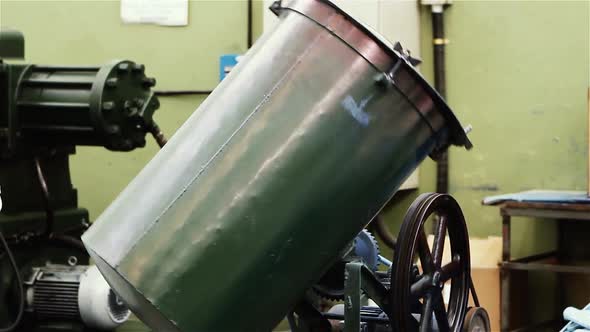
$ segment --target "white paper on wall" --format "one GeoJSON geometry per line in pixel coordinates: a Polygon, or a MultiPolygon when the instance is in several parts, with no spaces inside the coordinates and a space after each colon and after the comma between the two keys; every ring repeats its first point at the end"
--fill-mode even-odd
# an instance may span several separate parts
{"type": "Polygon", "coordinates": [[[188,11],[189,5],[188,0],[121,0],[121,18],[124,23],[140,23],[155,24],[167,26],[184,26],[188,25],[188,11]]]}

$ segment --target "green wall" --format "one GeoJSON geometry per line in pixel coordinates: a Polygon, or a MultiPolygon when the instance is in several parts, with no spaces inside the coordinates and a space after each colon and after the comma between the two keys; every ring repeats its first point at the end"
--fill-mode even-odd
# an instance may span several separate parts
{"type": "MultiPolygon", "coordinates": [[[[471,236],[501,235],[501,225],[498,208],[481,206],[481,199],[487,196],[533,189],[557,189],[586,190],[586,167],[588,154],[586,108],[587,90],[590,85],[590,1],[456,1],[445,12],[446,34],[450,42],[447,47],[447,90],[448,102],[464,124],[472,124],[474,128],[470,136],[475,148],[468,152],[455,148],[450,151],[450,191],[459,201],[467,218],[471,236]]],[[[553,245],[554,224],[545,220],[540,223],[520,218],[514,223],[513,248],[517,254],[553,245]]],[[[429,10],[422,10],[421,25],[423,63],[420,70],[432,82],[432,36],[429,10]]],[[[429,161],[422,165],[420,176],[420,192],[435,190],[435,164],[429,161]]],[[[416,194],[405,196],[402,202],[388,211],[387,219],[394,224],[398,222],[416,194]]]]}
{"type": "MultiPolygon", "coordinates": [[[[447,47],[447,92],[448,102],[464,124],[472,124],[474,128],[470,136],[475,148],[468,152],[455,148],[450,150],[450,192],[459,202],[465,214],[471,236],[501,235],[501,221],[498,208],[481,206],[481,200],[487,196],[533,189],[586,190],[588,148],[587,137],[587,90],[590,85],[590,1],[456,1],[445,12],[446,34],[450,42],[447,47]]],[[[512,253],[516,257],[555,249],[557,227],[554,221],[514,218],[512,225],[512,253]]],[[[557,294],[556,275],[532,272],[528,277],[529,307],[521,309],[535,321],[543,321],[561,309],[555,307],[562,295],[557,294]]],[[[386,209],[386,219],[396,232],[407,208],[419,192],[435,191],[436,164],[427,160],[421,167],[419,191],[406,194],[394,205],[386,209]]],[[[422,56],[424,61],[420,70],[429,81],[433,82],[431,19],[429,10],[422,10],[421,17],[422,56]]]]}

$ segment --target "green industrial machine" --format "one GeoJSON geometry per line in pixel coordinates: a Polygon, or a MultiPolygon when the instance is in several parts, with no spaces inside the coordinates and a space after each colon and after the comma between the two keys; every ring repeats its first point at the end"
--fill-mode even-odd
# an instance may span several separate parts
{"type": "Polygon", "coordinates": [[[24,37],[20,32],[12,30],[0,30],[0,184],[2,203],[0,220],[0,331],[82,331],[90,328],[111,329],[129,317],[129,310],[110,289],[98,272],[88,266],[89,257],[80,240],[80,235],[89,225],[88,210],[78,206],[76,190],[70,181],[69,160],[77,145],[102,146],[113,151],[129,151],[146,146],[146,133],[151,133],[162,147],[166,142],[152,117],[160,105],[152,90],[156,80],[146,76],[144,66],[130,61],[116,61],[100,66],[54,66],[5,63],[5,59],[24,59],[24,37]]]}

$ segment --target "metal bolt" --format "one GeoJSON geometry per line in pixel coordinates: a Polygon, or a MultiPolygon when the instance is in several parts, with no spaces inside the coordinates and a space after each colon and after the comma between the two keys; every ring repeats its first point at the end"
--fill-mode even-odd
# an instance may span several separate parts
{"type": "Polygon", "coordinates": [[[411,269],[411,273],[413,277],[414,280],[417,280],[420,275],[420,272],[418,266],[414,265],[413,265],[411,269]]]}
{"type": "Polygon", "coordinates": [[[145,77],[142,80],[143,86],[149,88],[150,88],[156,85],[156,81],[155,78],[145,77]]]}
{"type": "Polygon", "coordinates": [[[118,65],[118,68],[119,72],[128,72],[130,68],[129,69],[129,64],[127,63],[122,63],[118,65]]]}
{"type": "Polygon", "coordinates": [[[144,104],[144,100],[139,98],[135,98],[134,101],[135,105],[139,107],[142,107],[144,104]]]}
{"type": "Polygon", "coordinates": [[[105,128],[107,132],[107,133],[112,134],[116,134],[120,132],[120,127],[117,125],[110,125],[105,128]]]}
{"type": "Polygon", "coordinates": [[[76,256],[69,256],[68,261],[67,259],[68,265],[72,266],[76,266],[78,262],[78,260],[76,256]]]}
{"type": "Polygon", "coordinates": [[[440,282],[441,277],[440,272],[436,271],[437,272],[434,272],[432,279],[432,286],[437,287],[442,287],[442,283],[440,282]]]}
{"type": "Polygon", "coordinates": [[[134,147],[133,142],[129,139],[125,139],[127,140],[124,140],[122,145],[124,149],[132,149],[134,147]]]}
{"type": "Polygon", "coordinates": [[[375,75],[374,79],[377,85],[381,87],[386,87],[388,82],[388,80],[385,74],[384,73],[380,73],[376,75],[375,75]]]}
{"type": "Polygon", "coordinates": [[[104,102],[102,105],[103,110],[108,111],[113,110],[115,106],[115,103],[111,101],[107,102],[104,102]]]}
{"type": "Polygon", "coordinates": [[[139,147],[145,147],[146,143],[145,137],[144,139],[143,137],[136,140],[136,146],[139,147]]]}
{"type": "Polygon", "coordinates": [[[118,78],[114,77],[113,77],[106,80],[106,87],[111,88],[112,88],[116,87],[118,82],[118,78]]]}
{"type": "Polygon", "coordinates": [[[465,126],[464,130],[466,134],[469,134],[473,129],[472,125],[471,124],[467,124],[469,125],[465,126]]]}
{"type": "Polygon", "coordinates": [[[282,9],[280,1],[275,1],[271,4],[270,9],[273,13],[278,15],[280,10],[282,9]]]}
{"type": "Polygon", "coordinates": [[[133,71],[136,72],[144,72],[145,68],[146,67],[142,64],[134,64],[132,68],[133,71]]]}
{"type": "Polygon", "coordinates": [[[127,116],[131,116],[138,112],[139,110],[136,105],[137,105],[137,102],[134,100],[126,100],[124,103],[124,109],[125,113],[127,116]]]}

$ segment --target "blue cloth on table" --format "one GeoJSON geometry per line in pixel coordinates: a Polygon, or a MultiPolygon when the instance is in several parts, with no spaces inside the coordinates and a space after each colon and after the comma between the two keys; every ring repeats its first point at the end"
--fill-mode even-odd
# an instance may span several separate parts
{"type": "Polygon", "coordinates": [[[586,204],[590,204],[590,199],[586,191],[567,191],[545,190],[532,190],[516,193],[512,193],[487,197],[483,199],[483,205],[494,205],[509,201],[539,203],[552,203],[586,204]]]}

